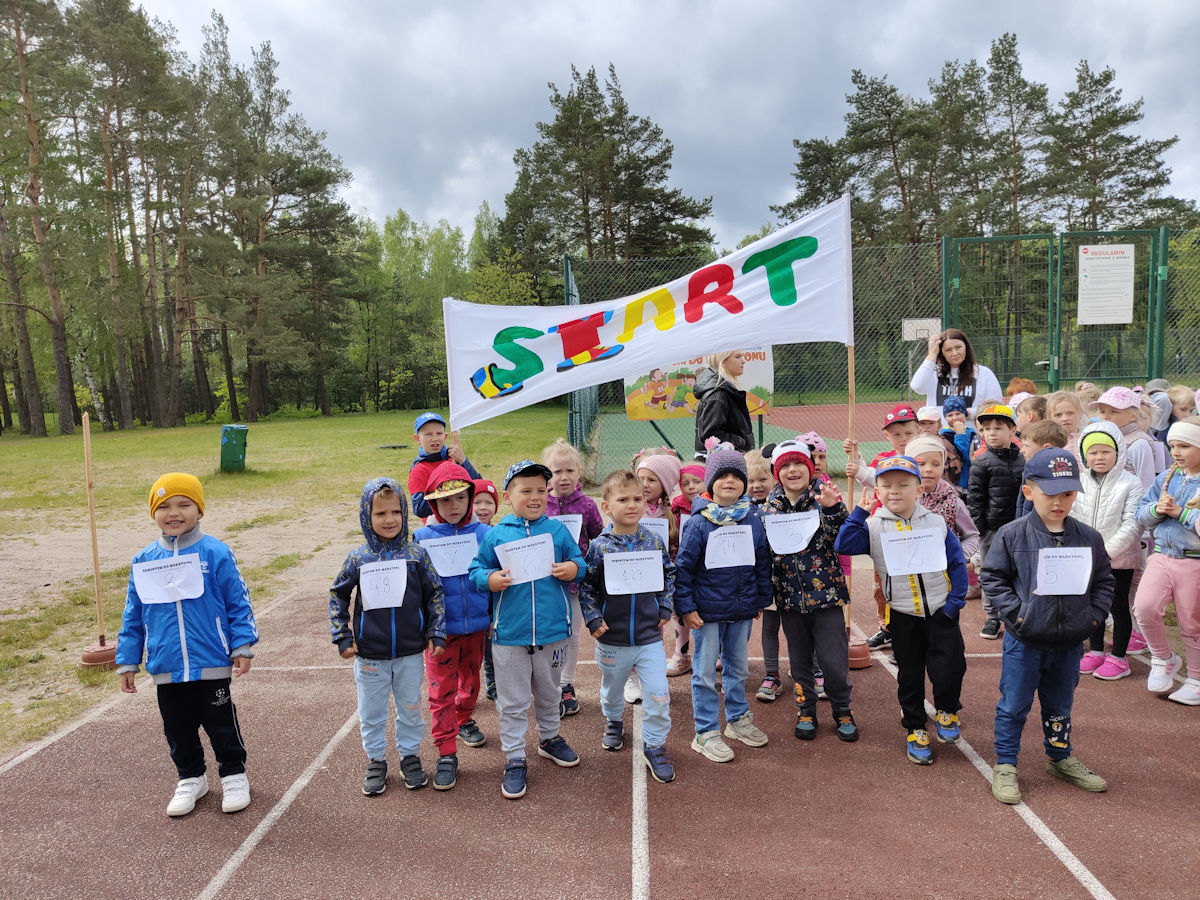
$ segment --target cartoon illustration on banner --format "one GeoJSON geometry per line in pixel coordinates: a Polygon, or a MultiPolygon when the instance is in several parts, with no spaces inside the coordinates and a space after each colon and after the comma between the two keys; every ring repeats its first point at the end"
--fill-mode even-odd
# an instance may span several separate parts
{"type": "MultiPolygon", "coordinates": [[[[703,356],[654,367],[650,371],[624,378],[626,415],[631,420],[650,420],[694,417],[697,404],[693,391],[698,373],[704,366],[703,356]]],[[[770,411],[773,388],[773,365],[772,348],[768,346],[744,350],[746,365],[740,381],[746,391],[748,408],[751,416],[767,415],[770,411]]]]}

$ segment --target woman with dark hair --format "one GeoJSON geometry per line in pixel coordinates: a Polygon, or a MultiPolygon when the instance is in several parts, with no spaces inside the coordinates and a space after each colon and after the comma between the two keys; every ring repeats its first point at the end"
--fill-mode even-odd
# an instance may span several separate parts
{"type": "Polygon", "coordinates": [[[738,381],[746,367],[743,353],[739,350],[708,355],[704,359],[706,367],[698,373],[693,393],[697,397],[695,443],[696,459],[706,459],[705,441],[713,436],[720,442],[730,443],[739,453],[746,453],[755,446],[752,424],[746,401],[746,394],[738,381]]]}
{"type": "Polygon", "coordinates": [[[966,335],[959,329],[951,328],[929,338],[927,356],[912,377],[910,384],[911,390],[926,394],[926,405],[941,407],[948,396],[960,396],[967,402],[969,418],[975,414],[975,408],[980,401],[989,400],[1003,401],[1004,396],[996,376],[987,366],[976,363],[972,347],[966,335]]]}

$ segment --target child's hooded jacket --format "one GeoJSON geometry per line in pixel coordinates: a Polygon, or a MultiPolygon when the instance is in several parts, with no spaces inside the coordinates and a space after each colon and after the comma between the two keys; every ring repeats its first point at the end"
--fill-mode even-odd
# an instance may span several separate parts
{"type": "MultiPolygon", "coordinates": [[[[567,582],[548,576],[534,581],[515,584],[500,592],[492,592],[493,610],[491,639],[494,644],[513,646],[541,646],[568,638],[572,632],[572,607],[567,582]]],[[[488,576],[502,568],[494,548],[499,545],[543,534],[551,535],[555,562],[573,561],[578,567],[573,583],[581,583],[586,573],[586,563],[577,543],[566,526],[544,514],[534,521],[512,514],[506,516],[483,537],[479,550],[469,568],[470,581],[478,590],[488,591],[488,576]]]]}
{"type": "Polygon", "coordinates": [[[1080,435],[1080,443],[1089,433],[1100,432],[1108,435],[1116,444],[1117,460],[1113,470],[1101,475],[1094,473],[1082,453],[1081,491],[1077,493],[1071,512],[1071,517],[1100,531],[1113,569],[1139,569],[1143,562],[1140,540],[1143,528],[1137,521],[1137,509],[1144,492],[1141,482],[1137,475],[1126,469],[1127,445],[1120,429],[1110,422],[1102,421],[1087,426],[1080,435]]]}
{"type": "Polygon", "coordinates": [[[147,671],[157,685],[228,678],[232,675],[231,658],[237,656],[254,656],[249,648],[258,642],[259,637],[247,590],[233,554],[224,543],[203,533],[199,524],[192,531],[174,538],[163,537],[144,548],[132,559],[132,566],[189,555],[197,555],[203,578],[203,593],[198,597],[167,602],[145,602],[139,595],[131,569],[121,630],[117,640],[116,663],[121,671],[136,671],[145,651],[147,671]]]}
{"type": "Polygon", "coordinates": [[[675,565],[659,536],[640,525],[634,535],[614,534],[610,525],[592,541],[587,553],[587,573],[580,587],[580,601],[582,617],[590,631],[598,626],[602,618],[609,629],[596,641],[611,646],[637,646],[660,642],[662,638],[659,622],[670,618],[673,613],[673,598],[675,579],[675,565]],[[613,553],[655,551],[661,553],[664,572],[664,589],[658,592],[646,591],[612,595],[606,589],[605,558],[613,553]]]}
{"type": "Polygon", "coordinates": [[[750,526],[755,558],[753,565],[709,569],[705,567],[706,546],[710,535],[720,527],[704,514],[712,502],[702,494],[694,501],[693,512],[681,534],[676,563],[675,609],[680,618],[696,611],[704,622],[733,622],[756,618],[759,610],[769,607],[773,601],[771,577],[771,556],[761,516],[747,499],[743,517],[736,524],[750,526]]]}
{"type": "MultiPolygon", "coordinates": [[[[418,454],[411,465],[408,480],[408,490],[411,496],[413,514],[426,520],[433,512],[424,497],[431,477],[436,469],[446,461],[451,461],[449,447],[443,446],[437,454],[426,454],[424,450],[418,448],[418,454]]],[[[469,474],[472,479],[478,479],[482,477],[468,459],[464,458],[462,466],[469,474]]]]}
{"type": "MultiPolygon", "coordinates": [[[[486,591],[480,591],[472,585],[467,574],[447,576],[440,576],[445,598],[445,627],[448,635],[462,635],[485,631],[490,625],[490,594],[486,591]]],[[[466,516],[456,525],[444,521],[434,503],[429,504],[436,523],[418,528],[412,538],[419,543],[429,540],[471,534],[480,542],[490,527],[473,519],[472,508],[474,497],[474,482],[465,468],[449,460],[435,469],[427,484],[427,493],[434,493],[443,483],[451,481],[464,481],[468,483],[468,500],[466,516]]]]}
{"type": "Polygon", "coordinates": [[[375,478],[364,486],[360,507],[360,522],[366,541],[348,555],[330,591],[329,611],[332,640],[341,653],[356,642],[359,656],[369,659],[392,659],[423,652],[428,641],[444,647],[446,635],[443,587],[427,553],[419,544],[409,541],[407,520],[408,508],[403,488],[392,478],[375,478]],[[401,606],[363,609],[360,582],[360,568],[372,562],[405,560],[407,572],[405,591],[401,606]],[[372,529],[371,514],[373,499],[386,486],[399,495],[403,518],[401,530],[395,538],[385,541],[372,529]]]}

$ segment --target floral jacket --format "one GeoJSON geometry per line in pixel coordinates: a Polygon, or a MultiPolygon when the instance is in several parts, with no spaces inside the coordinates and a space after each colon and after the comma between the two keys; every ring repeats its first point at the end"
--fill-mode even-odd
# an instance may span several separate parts
{"type": "Polygon", "coordinates": [[[776,606],[781,611],[807,611],[844,605],[850,601],[844,573],[834,548],[834,542],[848,514],[845,504],[841,502],[825,509],[818,504],[812,491],[804,493],[794,505],[790,503],[782,487],[777,484],[761,507],[765,523],[772,516],[816,510],[820,512],[820,524],[806,548],[799,553],[779,554],[772,549],[771,556],[772,587],[776,606]]]}

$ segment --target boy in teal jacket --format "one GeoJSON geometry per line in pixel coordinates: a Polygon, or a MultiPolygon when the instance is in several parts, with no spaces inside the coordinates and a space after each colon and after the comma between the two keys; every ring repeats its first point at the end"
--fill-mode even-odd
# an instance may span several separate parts
{"type": "Polygon", "coordinates": [[[564,524],[545,515],[551,471],[546,467],[529,459],[510,465],[503,483],[502,499],[515,510],[485,535],[468,571],[471,582],[478,589],[492,592],[492,640],[501,745],[506,757],[502,794],[509,799],[521,798],[526,790],[525,740],[529,705],[533,703],[539,732],[538,754],[565,768],[577,765],[580,759],[559,734],[560,671],[564,661],[567,638],[571,635],[572,609],[567,584],[582,581],[587,569],[578,544],[564,524]]]}

